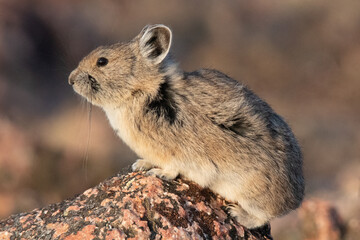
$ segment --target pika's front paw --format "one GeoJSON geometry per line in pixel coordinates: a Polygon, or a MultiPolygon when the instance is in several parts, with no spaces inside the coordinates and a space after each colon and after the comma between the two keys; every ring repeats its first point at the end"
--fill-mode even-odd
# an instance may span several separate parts
{"type": "Polygon", "coordinates": [[[156,176],[163,179],[168,180],[172,180],[176,178],[179,174],[178,172],[173,171],[169,171],[162,169],[158,168],[154,168],[150,170],[146,173],[146,175],[151,176],[156,176]]]}
{"type": "Polygon", "coordinates": [[[150,169],[155,166],[154,165],[147,161],[143,159],[139,159],[134,163],[132,165],[132,170],[135,171],[141,171],[150,169]]]}

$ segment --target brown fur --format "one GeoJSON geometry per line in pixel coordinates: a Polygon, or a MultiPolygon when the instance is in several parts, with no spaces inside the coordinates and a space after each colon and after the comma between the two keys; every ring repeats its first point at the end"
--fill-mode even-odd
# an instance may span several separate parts
{"type": "Polygon", "coordinates": [[[294,135],[283,119],[278,115],[262,100],[242,84],[215,70],[204,69],[189,73],[181,71],[168,55],[171,44],[172,34],[170,29],[163,25],[152,25],[144,28],[140,34],[128,43],[99,47],[82,60],[79,65],[70,75],[69,82],[77,93],[85,97],[94,104],[103,108],[112,126],[122,140],[142,158],[133,164],[133,170],[149,170],[148,173],[171,180],[180,175],[196,182],[202,186],[207,187],[235,203],[229,207],[231,213],[245,226],[251,228],[259,227],[275,217],[283,215],[299,206],[304,196],[304,181],[302,171],[302,155],[294,135]],[[109,61],[103,67],[99,62],[98,58],[105,58],[109,61]]]}

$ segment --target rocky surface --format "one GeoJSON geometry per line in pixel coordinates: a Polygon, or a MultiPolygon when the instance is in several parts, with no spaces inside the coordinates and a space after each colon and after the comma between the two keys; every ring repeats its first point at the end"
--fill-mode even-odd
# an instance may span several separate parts
{"type": "Polygon", "coordinates": [[[345,226],[343,221],[335,207],[333,206],[327,201],[319,199],[306,200],[308,201],[303,202],[302,206],[299,211],[300,218],[302,223],[303,233],[303,239],[308,240],[337,240],[344,239],[345,231],[345,226]]]}
{"type": "Polygon", "coordinates": [[[0,222],[0,239],[131,239],[272,239],[270,235],[270,225],[259,229],[249,230],[242,226],[226,213],[226,200],[206,189],[202,189],[194,183],[181,179],[173,181],[167,181],[144,175],[144,172],[133,172],[122,175],[118,175],[105,181],[74,198],[40,209],[36,209],[31,212],[14,215],[0,222]]]}

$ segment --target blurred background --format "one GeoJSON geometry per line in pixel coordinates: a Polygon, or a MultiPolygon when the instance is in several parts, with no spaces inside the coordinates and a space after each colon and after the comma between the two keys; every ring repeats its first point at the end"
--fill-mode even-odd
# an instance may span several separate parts
{"type": "MultiPolygon", "coordinates": [[[[166,1],[131,1],[59,0],[55,1],[37,0],[0,0],[0,219],[5,218],[11,214],[26,211],[71,197],[126,168],[137,157],[113,133],[102,111],[94,106],[91,117],[91,130],[89,131],[89,105],[75,94],[67,82],[67,77],[81,59],[97,46],[131,40],[148,23],[162,23],[171,27],[174,35],[172,52],[184,70],[191,71],[204,67],[217,69],[246,84],[265,100],[290,123],[303,149],[307,187],[307,199],[316,198],[326,199],[336,206],[349,230],[359,229],[360,221],[360,0],[329,1],[325,0],[261,1],[186,1],[182,0],[166,1]]],[[[274,239],[302,239],[297,214],[293,213],[272,223],[274,239]]]]}

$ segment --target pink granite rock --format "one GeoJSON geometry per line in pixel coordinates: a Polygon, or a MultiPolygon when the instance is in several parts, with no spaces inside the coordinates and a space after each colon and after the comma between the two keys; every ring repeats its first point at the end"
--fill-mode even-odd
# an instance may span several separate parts
{"type": "Polygon", "coordinates": [[[181,179],[173,181],[167,181],[154,177],[144,175],[144,172],[133,172],[123,175],[119,175],[109,179],[95,187],[87,190],[82,194],[72,199],[48,206],[41,209],[36,209],[31,212],[14,215],[0,222],[0,239],[131,239],[272,239],[270,235],[270,226],[266,226],[260,229],[249,230],[242,226],[226,213],[226,200],[206,189],[200,188],[197,184],[181,179]]]}
{"type": "Polygon", "coordinates": [[[339,240],[344,239],[345,229],[344,223],[338,212],[335,207],[330,204],[330,202],[324,200],[318,199],[312,199],[303,202],[302,206],[299,210],[299,214],[302,224],[304,239],[307,240],[339,240]]]}

